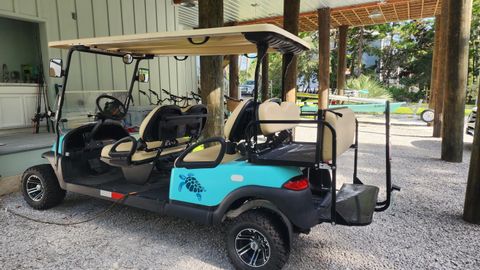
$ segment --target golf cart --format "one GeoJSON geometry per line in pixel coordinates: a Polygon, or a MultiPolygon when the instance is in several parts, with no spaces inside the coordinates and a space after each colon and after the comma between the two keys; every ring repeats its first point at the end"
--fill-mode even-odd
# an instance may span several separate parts
{"type": "Polygon", "coordinates": [[[271,99],[262,103],[258,101],[258,81],[263,57],[269,52],[281,52],[288,59],[309,49],[309,45],[301,39],[275,26],[263,24],[190,30],[177,32],[155,33],[50,42],[49,47],[68,49],[65,69],[61,68],[61,62],[55,59],[51,69],[52,73],[63,77],[63,87],[59,96],[56,117],[57,138],[52,150],[43,154],[50,164],[31,167],[23,174],[22,187],[25,200],[35,209],[47,209],[60,203],[68,191],[186,219],[209,225],[229,224],[226,240],[228,254],[234,266],[239,269],[279,269],[285,264],[290,253],[292,238],[295,233],[308,233],[311,228],[321,223],[330,223],[348,226],[361,226],[371,224],[374,211],[385,211],[389,206],[393,187],[390,178],[388,103],[387,107],[386,144],[386,200],[377,202],[379,187],[363,184],[357,176],[358,140],[358,124],[351,109],[320,110],[314,113],[312,120],[301,120],[299,107],[292,103],[271,99]],[[130,135],[120,123],[128,111],[135,85],[149,77],[146,70],[138,74],[140,62],[159,56],[196,55],[223,55],[257,53],[253,99],[243,100],[225,122],[224,137],[199,139],[208,114],[205,105],[198,104],[182,109],[175,105],[158,105],[144,118],[137,136],[130,135]],[[105,94],[99,95],[95,102],[97,109],[95,120],[67,131],[60,130],[60,123],[64,121],[65,99],[69,91],[69,77],[73,54],[92,54],[120,58],[127,64],[135,62],[130,87],[124,100],[105,94]],[[344,185],[337,191],[336,173],[338,157],[349,149],[354,150],[353,183],[344,185]],[[295,142],[293,130],[299,123],[316,127],[316,142],[295,142]]]}
{"type": "Polygon", "coordinates": [[[467,119],[467,123],[466,134],[469,135],[474,136],[475,127],[477,114],[477,107],[473,108],[471,113],[469,115],[467,119]]]}

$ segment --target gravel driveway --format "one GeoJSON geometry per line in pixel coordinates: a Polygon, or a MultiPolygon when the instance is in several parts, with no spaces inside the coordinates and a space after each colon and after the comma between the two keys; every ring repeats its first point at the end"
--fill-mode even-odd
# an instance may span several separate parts
{"type": "MultiPolygon", "coordinates": [[[[309,235],[302,235],[296,238],[286,269],[480,269],[480,226],[468,224],[461,220],[472,137],[466,137],[464,163],[453,164],[440,161],[440,140],[431,138],[431,128],[396,126],[392,128],[393,158],[393,181],[403,189],[394,195],[394,202],[391,208],[385,212],[375,214],[372,225],[364,227],[345,227],[326,224],[315,227],[309,235]]],[[[118,207],[102,217],[88,223],[66,227],[40,224],[24,220],[2,211],[0,213],[0,268],[5,269],[32,268],[67,269],[218,269],[231,268],[223,243],[223,227],[208,227],[170,217],[164,217],[145,211],[127,207],[118,207]]],[[[20,194],[12,194],[0,198],[1,208],[8,207],[31,217],[64,222],[84,219],[108,207],[111,203],[69,193],[62,205],[46,211],[34,211],[27,206],[20,194]]],[[[384,180],[383,126],[362,124],[360,136],[359,176],[366,183],[383,186],[384,180]]],[[[342,156],[339,165],[340,182],[351,180],[353,151],[342,156]]]]}

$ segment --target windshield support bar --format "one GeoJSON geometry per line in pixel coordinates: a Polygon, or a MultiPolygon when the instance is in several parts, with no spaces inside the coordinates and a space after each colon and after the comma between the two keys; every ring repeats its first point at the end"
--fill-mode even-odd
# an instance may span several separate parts
{"type": "Polygon", "coordinates": [[[59,144],[61,135],[60,130],[60,124],[62,108],[64,103],[64,99],[65,91],[68,80],[69,73],[71,60],[73,53],[76,49],[76,47],[71,47],[73,48],[70,48],[67,55],[66,66],[64,73],[63,82],[57,105],[57,110],[55,116],[56,124],[55,128],[56,134],[56,140],[54,157],[55,167],[59,166],[58,165],[58,153],[60,146],[59,144]]]}
{"type": "Polygon", "coordinates": [[[128,112],[129,106],[131,101],[133,101],[133,97],[132,94],[135,83],[138,79],[138,75],[137,74],[140,62],[143,59],[137,59],[134,67],[133,73],[128,91],[128,94],[125,101],[125,107],[127,112],[128,112]]]}

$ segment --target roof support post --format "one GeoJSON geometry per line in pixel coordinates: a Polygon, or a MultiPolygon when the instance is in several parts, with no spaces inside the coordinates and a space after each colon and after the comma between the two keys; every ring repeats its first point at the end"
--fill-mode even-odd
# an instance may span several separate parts
{"type": "Polygon", "coordinates": [[[319,52],[319,69],[318,79],[319,83],[318,98],[318,109],[327,109],[329,102],[329,96],[330,68],[330,24],[331,12],[330,8],[323,8],[318,10],[318,38],[319,44],[318,48],[319,52]]]}
{"type": "Polygon", "coordinates": [[[463,156],[464,117],[466,90],[468,78],[468,62],[472,7],[472,0],[448,0],[448,25],[447,29],[448,45],[448,49],[446,53],[447,61],[447,65],[446,80],[444,92],[444,103],[442,149],[441,159],[450,162],[462,162],[463,156]]]}
{"type": "Polygon", "coordinates": [[[448,38],[447,34],[448,20],[448,1],[442,1],[441,14],[438,18],[440,23],[439,24],[439,36],[440,40],[438,44],[439,48],[439,56],[437,62],[439,67],[437,72],[438,74],[438,78],[435,91],[435,103],[434,114],[433,137],[442,138],[443,114],[444,96],[444,92],[446,81],[447,63],[447,59],[446,55],[448,48],[448,38]]]}
{"type": "Polygon", "coordinates": [[[346,80],[346,62],[347,42],[348,26],[344,25],[339,27],[339,37],[337,53],[338,54],[337,73],[337,85],[338,95],[344,95],[345,84],[346,80]]]}
{"type": "MultiPolygon", "coordinates": [[[[465,221],[476,224],[480,224],[480,118],[477,112],[476,124],[474,134],[474,139],[471,156],[469,172],[465,200],[464,210],[463,217],[465,221]]],[[[477,97],[477,106],[480,106],[479,100],[477,97]]]]}
{"type": "Polygon", "coordinates": [[[230,55],[229,58],[229,95],[230,97],[235,99],[239,99],[239,69],[238,64],[239,56],[237,55],[230,55]]]}
{"type": "Polygon", "coordinates": [[[439,84],[440,79],[439,75],[440,67],[440,49],[441,37],[440,39],[441,31],[441,15],[437,15],[435,18],[435,29],[434,46],[432,63],[431,80],[430,86],[429,105],[429,109],[435,109],[436,94],[440,85],[439,84]]]}
{"type": "MultiPolygon", "coordinates": [[[[204,131],[204,137],[208,138],[216,136],[223,136],[224,113],[223,90],[223,56],[200,56],[200,92],[202,99],[202,103],[206,105],[208,110],[208,116],[204,131]]],[[[199,2],[199,28],[205,28],[222,27],[224,23],[223,20],[223,1],[211,0],[203,0],[199,2]]]]}
{"type": "Polygon", "coordinates": [[[268,99],[269,97],[269,73],[268,75],[269,69],[269,55],[268,53],[263,57],[262,64],[262,75],[261,82],[262,80],[261,87],[262,91],[261,94],[261,98],[262,102],[268,99]]]}
{"type": "MultiPolygon", "coordinates": [[[[284,78],[284,82],[282,85],[282,99],[291,102],[296,102],[297,71],[297,56],[293,56],[290,63],[288,63],[288,55],[283,55],[282,68],[283,71],[282,78],[284,78]]],[[[299,26],[299,22],[300,0],[284,0],[284,10],[283,14],[284,20],[284,29],[293,34],[298,36],[299,26]]]]}

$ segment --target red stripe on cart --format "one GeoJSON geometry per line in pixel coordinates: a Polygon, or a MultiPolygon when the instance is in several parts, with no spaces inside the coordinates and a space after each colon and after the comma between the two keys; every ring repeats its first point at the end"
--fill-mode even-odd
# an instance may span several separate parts
{"type": "Polygon", "coordinates": [[[108,191],[102,190],[100,190],[100,195],[106,197],[118,200],[119,199],[120,199],[124,198],[124,195],[120,193],[108,191]]]}

